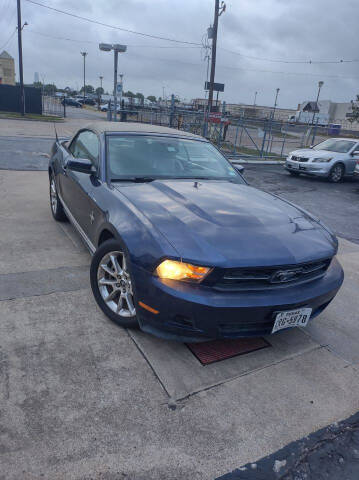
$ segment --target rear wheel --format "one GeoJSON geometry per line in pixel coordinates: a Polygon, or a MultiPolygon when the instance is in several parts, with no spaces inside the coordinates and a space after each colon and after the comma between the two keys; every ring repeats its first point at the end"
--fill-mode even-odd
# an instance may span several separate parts
{"type": "Polygon", "coordinates": [[[55,178],[53,174],[51,174],[50,179],[50,186],[49,190],[50,196],[50,201],[51,211],[53,216],[55,220],[63,222],[68,220],[67,219],[64,209],[58,196],[55,178]]]}
{"type": "Polygon", "coordinates": [[[114,239],[110,239],[103,243],[94,254],[91,264],[90,273],[91,286],[96,302],[104,313],[113,321],[123,327],[130,328],[138,327],[135,304],[133,280],[129,268],[128,255],[121,243],[114,239]]]}
{"type": "Polygon", "coordinates": [[[333,166],[329,174],[329,181],[333,183],[336,183],[341,182],[344,176],[345,170],[343,165],[339,163],[333,166]]]}

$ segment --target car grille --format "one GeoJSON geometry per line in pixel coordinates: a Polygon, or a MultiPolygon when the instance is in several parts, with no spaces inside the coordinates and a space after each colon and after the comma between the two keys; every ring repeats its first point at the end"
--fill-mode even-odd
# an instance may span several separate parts
{"type": "Polygon", "coordinates": [[[292,155],[291,158],[291,160],[301,162],[308,162],[309,158],[305,157],[303,157],[292,155]]]}
{"type": "Polygon", "coordinates": [[[319,261],[294,265],[270,267],[242,268],[230,269],[226,269],[220,279],[215,283],[214,288],[221,290],[231,290],[235,291],[242,290],[255,290],[270,289],[290,286],[303,283],[317,279],[323,276],[329,266],[331,259],[326,259],[319,261]]]}

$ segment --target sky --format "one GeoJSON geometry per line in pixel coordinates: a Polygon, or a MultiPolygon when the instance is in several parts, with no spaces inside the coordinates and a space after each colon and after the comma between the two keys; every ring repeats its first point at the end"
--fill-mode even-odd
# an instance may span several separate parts
{"type": "MultiPolygon", "coordinates": [[[[113,87],[113,53],[99,51],[99,42],[127,44],[129,49],[119,57],[119,73],[124,73],[124,89],[158,97],[176,95],[183,99],[203,98],[207,67],[203,47],[193,44],[202,44],[207,28],[213,21],[215,0],[35,0],[40,3],[107,24],[130,30],[191,43],[179,43],[147,37],[91,23],[53,11],[25,0],[22,0],[22,21],[28,23],[23,30],[24,81],[32,84],[35,71],[47,83],[54,83],[59,87],[81,88],[83,81],[83,58],[79,52],[86,51],[86,83],[98,88],[100,84],[99,75],[103,76],[103,87],[110,93],[113,87]]],[[[273,105],[276,91],[279,87],[278,108],[296,108],[303,100],[315,100],[319,81],[324,81],[320,98],[340,102],[346,102],[356,98],[359,93],[359,69],[358,35],[359,1],[353,0],[226,0],[226,10],[219,19],[217,62],[215,81],[225,84],[225,92],[219,96],[228,103],[242,103],[253,104],[256,90],[258,105],[273,105]],[[358,60],[350,63],[285,63],[290,62],[310,62],[322,61],[358,60]]],[[[4,49],[14,56],[18,73],[17,37],[16,32],[16,0],[0,0],[0,52],[4,49]]]]}

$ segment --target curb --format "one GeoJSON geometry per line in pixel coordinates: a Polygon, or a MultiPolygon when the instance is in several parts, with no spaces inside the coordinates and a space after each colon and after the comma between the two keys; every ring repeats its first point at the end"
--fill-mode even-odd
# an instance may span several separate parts
{"type": "Polygon", "coordinates": [[[232,158],[231,163],[250,164],[269,165],[284,165],[285,163],[285,161],[277,160],[267,160],[269,161],[263,160],[251,160],[237,159],[233,159],[232,158]]]}

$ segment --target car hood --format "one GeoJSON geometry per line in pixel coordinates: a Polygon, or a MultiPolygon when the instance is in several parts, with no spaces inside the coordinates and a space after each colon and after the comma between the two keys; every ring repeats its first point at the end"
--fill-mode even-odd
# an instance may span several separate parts
{"type": "Polygon", "coordinates": [[[292,151],[289,155],[289,157],[293,155],[298,156],[302,156],[310,159],[311,160],[315,158],[325,158],[334,157],[339,159],[342,158],[346,157],[348,154],[333,152],[325,150],[302,149],[297,149],[299,150],[292,151]]]}
{"type": "Polygon", "coordinates": [[[146,216],[154,228],[161,232],[178,252],[179,256],[185,261],[224,267],[285,265],[310,261],[333,256],[336,252],[337,244],[334,236],[306,213],[287,202],[275,196],[246,185],[226,181],[156,180],[149,183],[113,184],[116,190],[126,197],[141,214],[146,216]]]}

